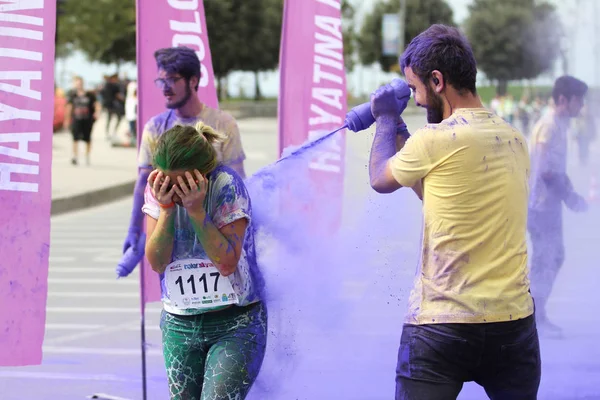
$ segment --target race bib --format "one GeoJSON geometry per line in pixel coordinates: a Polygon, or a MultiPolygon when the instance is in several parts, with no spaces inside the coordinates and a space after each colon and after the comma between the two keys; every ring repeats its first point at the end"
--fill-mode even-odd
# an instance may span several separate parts
{"type": "Polygon", "coordinates": [[[168,296],[173,306],[182,309],[199,309],[219,307],[224,305],[237,304],[239,301],[228,278],[222,276],[214,265],[210,260],[198,259],[185,259],[176,261],[168,265],[165,271],[165,278],[168,296]]]}

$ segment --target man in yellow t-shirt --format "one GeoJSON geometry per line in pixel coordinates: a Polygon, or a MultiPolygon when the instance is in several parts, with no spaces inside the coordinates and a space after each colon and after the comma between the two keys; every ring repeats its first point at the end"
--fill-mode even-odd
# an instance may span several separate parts
{"type": "Polygon", "coordinates": [[[410,297],[398,355],[396,399],[449,399],[458,397],[464,382],[474,381],[483,386],[490,397],[497,399],[536,399],[541,375],[541,365],[533,302],[529,289],[526,234],[529,167],[529,154],[524,136],[501,118],[483,107],[476,91],[476,63],[469,43],[457,29],[441,25],[434,25],[414,39],[402,55],[401,66],[417,104],[427,109],[428,124],[410,136],[400,116],[406,105],[406,101],[396,99],[393,87],[386,85],[373,94],[371,103],[377,126],[370,162],[371,186],[380,193],[390,193],[402,187],[412,188],[423,201],[424,224],[421,262],[410,297]]]}

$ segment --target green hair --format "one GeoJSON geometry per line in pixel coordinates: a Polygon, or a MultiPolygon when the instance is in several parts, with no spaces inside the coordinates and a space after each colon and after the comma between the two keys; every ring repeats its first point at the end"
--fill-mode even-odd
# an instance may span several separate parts
{"type": "Polygon", "coordinates": [[[197,169],[201,174],[205,175],[211,172],[217,167],[218,161],[217,153],[213,145],[214,143],[224,141],[225,137],[200,121],[195,127],[189,126],[176,125],[160,136],[154,150],[153,161],[153,166],[163,171],[186,170],[197,169]]]}

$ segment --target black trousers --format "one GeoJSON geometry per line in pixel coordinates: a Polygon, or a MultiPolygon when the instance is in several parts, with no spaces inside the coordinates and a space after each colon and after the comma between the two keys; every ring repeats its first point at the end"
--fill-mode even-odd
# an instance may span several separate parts
{"type": "Polygon", "coordinates": [[[473,381],[481,385],[492,400],[536,400],[541,377],[541,364],[539,343],[534,315],[524,319],[506,322],[473,324],[446,324],[404,325],[400,345],[396,375],[396,400],[456,400],[465,382],[473,381]]]}

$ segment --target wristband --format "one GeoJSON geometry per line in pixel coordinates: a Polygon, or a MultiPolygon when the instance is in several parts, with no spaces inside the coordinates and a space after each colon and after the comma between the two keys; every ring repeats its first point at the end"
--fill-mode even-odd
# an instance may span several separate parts
{"type": "Polygon", "coordinates": [[[175,203],[173,202],[170,203],[165,205],[159,203],[160,208],[164,209],[168,209],[174,207],[175,205],[175,203]]]}

